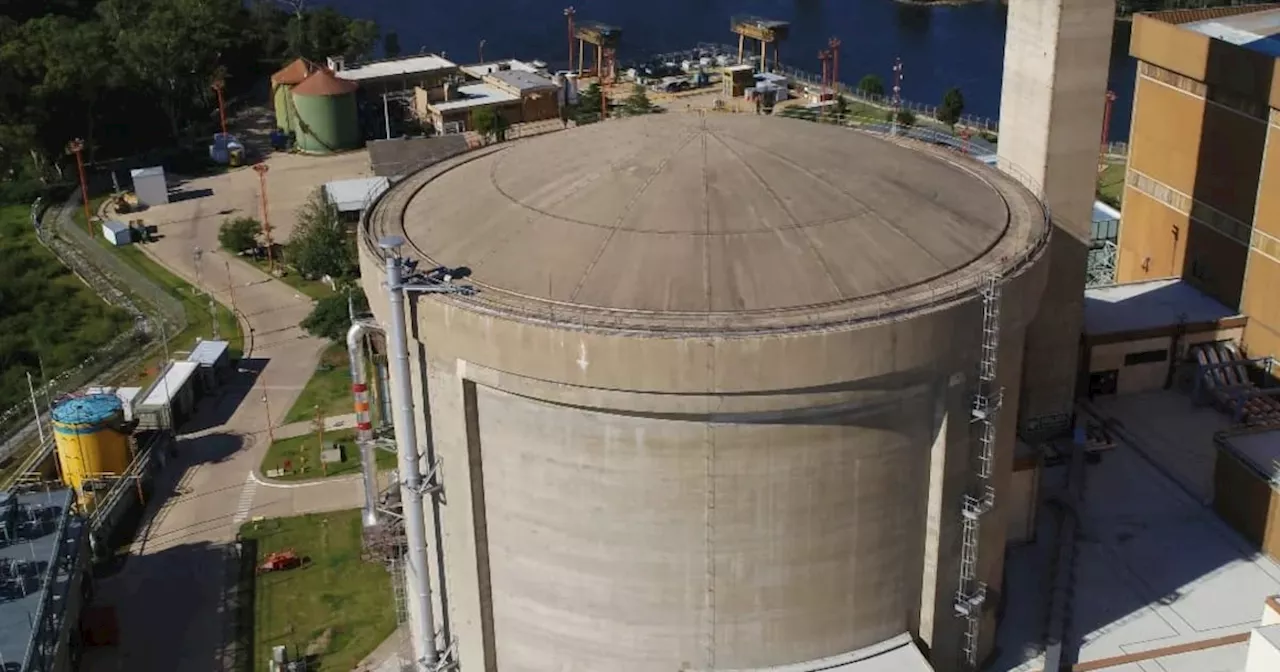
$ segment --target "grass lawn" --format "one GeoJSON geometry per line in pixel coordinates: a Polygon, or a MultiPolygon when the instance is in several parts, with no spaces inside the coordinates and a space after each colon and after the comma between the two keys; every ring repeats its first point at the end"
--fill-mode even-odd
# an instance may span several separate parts
{"type": "Polygon", "coordinates": [[[258,575],[255,579],[253,669],[266,671],[272,646],[287,645],[292,659],[296,647],[298,654],[315,656],[316,667],[308,666],[308,670],[347,672],[395,631],[396,622],[389,574],[381,565],[361,561],[361,522],[359,509],[251,522],[241,526],[240,536],[257,542],[257,565],[270,553],[290,549],[310,561],[301,568],[258,575]]]}
{"type": "Polygon", "coordinates": [[[1102,200],[1117,206],[1122,200],[1125,182],[1126,163],[1114,163],[1106,166],[1105,170],[1098,175],[1098,193],[1102,200]]]}
{"type": "Polygon", "coordinates": [[[317,405],[323,417],[347,414],[353,412],[353,404],[348,354],[345,344],[331,344],[322,354],[321,361],[299,397],[284,419],[284,424],[310,420],[315,417],[317,405]]]}
{"type": "Polygon", "coordinates": [[[0,206],[0,308],[0,410],[19,404],[28,404],[20,411],[23,421],[30,421],[27,372],[31,373],[35,384],[40,386],[42,374],[51,378],[79,364],[87,357],[132,327],[132,318],[128,313],[105,302],[38,241],[30,219],[30,204],[0,206]]]}
{"type": "MultiPolygon", "coordinates": [[[[280,276],[276,276],[279,280],[292,287],[300,293],[313,299],[322,299],[332,296],[337,293],[322,281],[305,279],[302,275],[291,270],[280,276]]],[[[270,268],[265,259],[258,260],[247,257],[242,258],[251,263],[264,273],[270,274],[270,268]]]]}
{"type": "MultiPolygon", "coordinates": [[[[355,442],[355,429],[325,431],[323,438],[326,447],[339,442],[346,446],[346,458],[344,462],[322,465],[320,458],[320,438],[314,433],[298,437],[275,440],[268,449],[261,465],[264,475],[268,470],[282,468],[287,460],[290,464],[291,473],[274,478],[284,481],[292,481],[351,475],[360,472],[359,449],[355,442]]],[[[394,469],[396,465],[396,454],[385,450],[375,450],[378,470],[394,469]]]]}

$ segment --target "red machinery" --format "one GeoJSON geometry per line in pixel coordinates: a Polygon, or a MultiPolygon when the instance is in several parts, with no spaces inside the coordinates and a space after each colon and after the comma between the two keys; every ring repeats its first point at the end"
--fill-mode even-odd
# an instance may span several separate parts
{"type": "Polygon", "coordinates": [[[282,551],[269,553],[258,569],[259,574],[277,571],[282,571],[301,567],[303,563],[303,559],[298,556],[292,549],[287,549],[282,551]]]}

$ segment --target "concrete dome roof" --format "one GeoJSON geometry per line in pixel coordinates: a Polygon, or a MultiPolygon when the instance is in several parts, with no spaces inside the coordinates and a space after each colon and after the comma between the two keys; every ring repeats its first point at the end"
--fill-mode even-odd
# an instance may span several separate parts
{"type": "Polygon", "coordinates": [[[733,315],[735,320],[781,311],[794,314],[876,299],[900,290],[954,282],[957,271],[973,276],[980,259],[1011,250],[994,250],[1015,221],[1003,192],[1014,192],[1025,224],[1036,205],[1031,195],[989,169],[947,153],[898,145],[867,134],[803,121],[752,115],[670,113],[605,123],[522,141],[480,157],[463,157],[454,165],[437,168],[404,209],[404,232],[412,247],[435,263],[470,267],[481,292],[476,301],[518,299],[544,305],[543,313],[578,307],[590,310],[733,315]]]}

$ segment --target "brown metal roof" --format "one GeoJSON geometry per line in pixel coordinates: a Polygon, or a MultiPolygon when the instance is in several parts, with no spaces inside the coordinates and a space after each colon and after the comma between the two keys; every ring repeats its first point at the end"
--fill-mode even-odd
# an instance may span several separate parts
{"type": "Polygon", "coordinates": [[[1249,5],[1192,9],[1176,9],[1147,13],[1143,15],[1171,24],[1181,24],[1223,18],[1267,10],[1275,9],[1277,4],[1272,2],[1249,5]]]}
{"type": "Polygon", "coordinates": [[[326,68],[321,68],[312,74],[291,90],[294,95],[311,96],[334,96],[352,93],[357,90],[358,86],[355,82],[340,79],[326,68]]]}
{"type": "Polygon", "coordinates": [[[289,86],[294,86],[305,80],[311,73],[317,69],[314,64],[302,58],[298,58],[271,76],[271,81],[274,86],[286,85],[289,86]]]}
{"type": "Polygon", "coordinates": [[[752,115],[666,114],[601,123],[531,139],[451,166],[432,176],[402,211],[404,231],[412,246],[435,263],[470,267],[484,298],[501,294],[612,311],[655,311],[697,314],[801,313],[869,300],[880,301],[885,294],[965,278],[1010,237],[1022,238],[1035,224],[1026,219],[1032,196],[1004,185],[984,166],[888,142],[868,134],[802,121],[752,115]]]}

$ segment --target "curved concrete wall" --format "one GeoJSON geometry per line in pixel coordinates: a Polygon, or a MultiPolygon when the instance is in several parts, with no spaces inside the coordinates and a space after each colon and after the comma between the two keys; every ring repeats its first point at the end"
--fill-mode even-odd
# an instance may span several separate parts
{"type": "MultiPolygon", "coordinates": [[[[445,590],[437,598],[437,628],[456,640],[465,665],[484,669],[613,671],[759,669],[837,656],[909,631],[929,646],[938,671],[952,670],[959,660],[961,625],[952,612],[960,545],[960,504],[970,485],[973,448],[969,411],[980,341],[982,302],[976,293],[906,319],[821,331],[729,337],[675,338],[533,323],[476,312],[461,299],[412,299],[413,386],[422,443],[442,473],[444,498],[428,537],[438,541],[432,584],[445,590]]],[[[1010,482],[1024,331],[1046,283],[1044,258],[1037,258],[1004,286],[999,376],[1006,391],[992,482],[999,494],[1010,482]]],[[[978,576],[999,591],[1007,526],[997,495],[997,508],[984,519],[978,576]]],[[[364,244],[361,259],[366,292],[378,321],[388,319],[381,258],[364,244]]]]}

